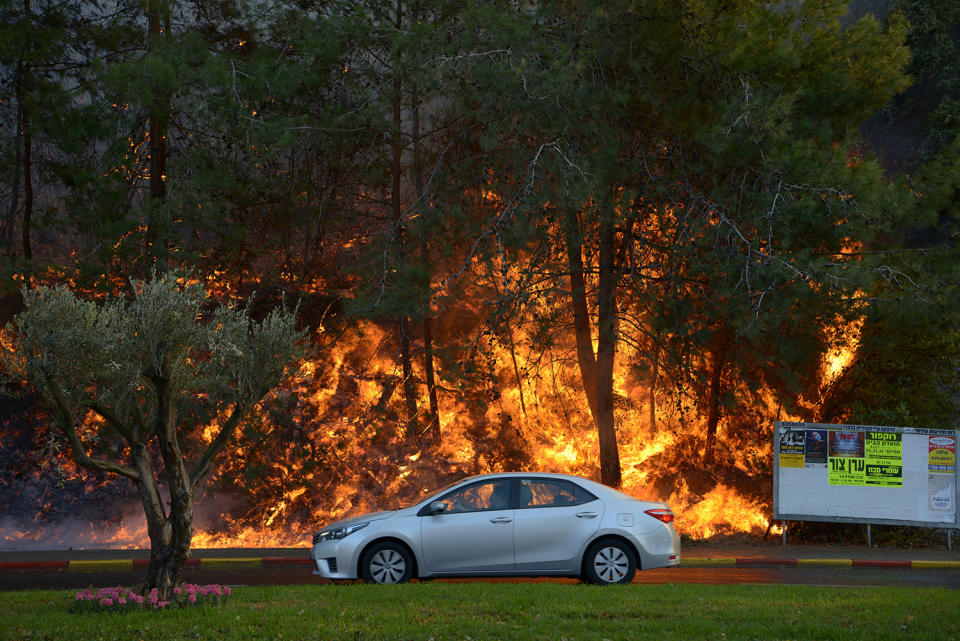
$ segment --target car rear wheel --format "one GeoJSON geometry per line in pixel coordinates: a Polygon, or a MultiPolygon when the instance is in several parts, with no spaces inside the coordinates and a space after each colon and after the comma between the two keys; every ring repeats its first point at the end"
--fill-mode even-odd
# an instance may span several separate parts
{"type": "Polygon", "coordinates": [[[590,583],[600,585],[623,584],[632,581],[636,568],[635,553],[625,542],[613,539],[603,539],[590,546],[584,558],[584,579],[590,583]]]}
{"type": "Polygon", "coordinates": [[[366,583],[387,584],[403,583],[409,581],[412,576],[413,568],[413,561],[409,551],[402,545],[388,540],[374,545],[364,555],[360,563],[361,577],[366,583]]]}

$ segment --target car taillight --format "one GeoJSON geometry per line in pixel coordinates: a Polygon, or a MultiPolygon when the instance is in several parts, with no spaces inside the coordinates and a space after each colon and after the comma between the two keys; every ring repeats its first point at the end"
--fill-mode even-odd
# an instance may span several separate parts
{"type": "Polygon", "coordinates": [[[671,523],[674,519],[674,513],[669,509],[656,508],[658,509],[650,509],[645,511],[646,514],[665,523],[671,523]]]}

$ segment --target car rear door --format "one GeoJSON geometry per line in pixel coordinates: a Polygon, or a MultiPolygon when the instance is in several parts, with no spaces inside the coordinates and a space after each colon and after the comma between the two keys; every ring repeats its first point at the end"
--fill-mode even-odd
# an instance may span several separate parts
{"type": "Polygon", "coordinates": [[[514,571],[514,511],[512,507],[513,479],[488,479],[455,490],[440,498],[447,508],[443,513],[421,516],[421,548],[426,572],[430,574],[465,574],[508,573],[514,571]]]}
{"type": "Polygon", "coordinates": [[[514,531],[517,569],[518,573],[547,571],[579,573],[580,556],[584,546],[598,528],[603,516],[603,502],[575,483],[564,479],[530,477],[520,479],[519,498],[514,531]]]}

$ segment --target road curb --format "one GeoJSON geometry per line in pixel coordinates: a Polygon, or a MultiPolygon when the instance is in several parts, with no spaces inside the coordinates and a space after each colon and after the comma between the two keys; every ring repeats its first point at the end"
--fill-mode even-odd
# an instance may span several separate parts
{"type": "MultiPolygon", "coordinates": [[[[62,573],[132,572],[146,570],[149,566],[149,559],[117,559],[17,562],[0,562],[0,574],[48,571],[62,573]]],[[[307,557],[208,557],[204,558],[192,557],[186,560],[185,569],[252,569],[283,566],[312,566],[312,560],[307,557]]]]}
{"type": "Polygon", "coordinates": [[[960,561],[898,560],[881,560],[838,558],[786,558],[764,557],[683,557],[680,566],[689,567],[747,566],[755,567],[760,566],[780,567],[787,566],[850,568],[870,568],[939,569],[960,569],[960,561]]]}
{"type": "MultiPolygon", "coordinates": [[[[723,557],[682,557],[680,565],[684,567],[729,567],[733,566],[768,567],[788,567],[797,566],[812,567],[857,568],[945,569],[960,569],[960,561],[938,560],[881,560],[838,558],[723,557]]],[[[0,562],[0,574],[49,571],[63,573],[131,572],[146,570],[149,565],[149,559],[126,559],[0,562]]],[[[310,567],[314,563],[307,557],[190,557],[184,566],[189,569],[252,569],[285,566],[299,566],[310,567]]]]}

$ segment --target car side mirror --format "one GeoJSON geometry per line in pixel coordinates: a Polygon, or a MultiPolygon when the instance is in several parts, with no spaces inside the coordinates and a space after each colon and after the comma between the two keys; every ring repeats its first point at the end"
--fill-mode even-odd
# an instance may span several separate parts
{"type": "Polygon", "coordinates": [[[435,515],[443,513],[446,511],[446,505],[443,501],[437,500],[432,502],[428,506],[427,513],[430,515],[435,515]]]}

